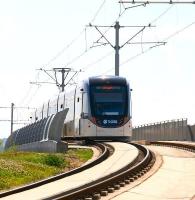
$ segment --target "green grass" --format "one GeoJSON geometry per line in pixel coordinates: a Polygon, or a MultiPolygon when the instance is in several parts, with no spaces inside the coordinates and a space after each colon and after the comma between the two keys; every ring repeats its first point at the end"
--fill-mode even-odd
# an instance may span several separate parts
{"type": "Polygon", "coordinates": [[[93,155],[93,151],[89,149],[88,150],[86,149],[77,149],[77,150],[76,152],[73,148],[72,150],[69,150],[69,155],[73,157],[74,156],[78,158],[82,161],[85,162],[90,159],[93,155]]]}
{"type": "Polygon", "coordinates": [[[0,191],[20,186],[25,184],[30,183],[52,176],[72,169],[78,167],[91,158],[93,154],[92,150],[88,149],[72,149],[67,151],[67,152],[63,154],[59,153],[55,154],[42,153],[26,152],[18,152],[14,150],[9,151],[0,153],[0,191]]]}

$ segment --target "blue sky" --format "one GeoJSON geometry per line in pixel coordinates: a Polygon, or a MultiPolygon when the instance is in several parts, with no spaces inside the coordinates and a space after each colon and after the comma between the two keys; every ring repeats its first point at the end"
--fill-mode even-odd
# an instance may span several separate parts
{"type": "MultiPolygon", "coordinates": [[[[55,0],[16,0],[0,0],[0,106],[10,106],[11,102],[15,103],[16,107],[23,106],[37,107],[58,92],[57,88],[52,85],[46,85],[38,86],[29,84],[30,81],[49,81],[48,77],[42,72],[35,70],[41,68],[50,69],[56,67],[71,67],[78,70],[82,68],[84,72],[80,73],[74,80],[79,81],[85,77],[90,76],[104,74],[114,74],[114,49],[108,45],[94,48],[90,48],[93,44],[100,36],[98,32],[93,28],[85,28],[85,25],[91,23],[97,25],[113,25],[120,13],[120,6],[118,1],[108,0],[87,0],[81,1],[55,0]]],[[[195,78],[194,80],[195,68],[194,54],[195,50],[195,19],[194,4],[186,5],[182,4],[178,5],[162,4],[155,5],[151,4],[150,5],[127,9],[119,19],[120,25],[141,25],[146,26],[151,23],[154,27],[147,28],[131,42],[155,41],[156,42],[162,41],[167,42],[165,45],[150,49],[150,45],[125,45],[120,51],[120,75],[126,77],[130,82],[133,92],[133,125],[180,118],[187,118],[190,124],[195,124],[195,97],[194,92],[195,78]]],[[[122,44],[134,35],[141,28],[120,28],[120,44],[122,44]]],[[[0,122],[0,137],[8,137],[11,125],[7,122],[0,122]]],[[[28,110],[16,109],[14,113],[16,119],[26,119],[28,115],[28,110]]],[[[114,45],[114,29],[100,28],[102,32],[106,32],[106,36],[114,45]]],[[[10,119],[10,109],[0,109],[0,119],[10,119]]],[[[121,6],[121,13],[125,7],[121,6]]],[[[15,130],[19,125],[14,125],[15,130]]]]}

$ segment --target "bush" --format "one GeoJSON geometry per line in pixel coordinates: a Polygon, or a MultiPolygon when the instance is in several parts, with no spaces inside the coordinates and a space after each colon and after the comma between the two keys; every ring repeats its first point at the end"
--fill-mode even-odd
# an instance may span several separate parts
{"type": "Polygon", "coordinates": [[[61,157],[59,157],[55,155],[49,154],[50,155],[46,155],[45,159],[43,160],[45,160],[45,164],[50,166],[63,167],[64,165],[65,160],[61,157]]]}

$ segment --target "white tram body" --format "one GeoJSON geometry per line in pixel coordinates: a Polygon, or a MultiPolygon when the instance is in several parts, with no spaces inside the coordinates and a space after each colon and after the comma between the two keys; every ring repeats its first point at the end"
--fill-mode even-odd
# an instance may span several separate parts
{"type": "Polygon", "coordinates": [[[41,108],[37,109],[35,113],[31,117],[33,122],[44,118],[61,111],[66,108],[69,108],[64,124],[64,130],[61,137],[73,138],[86,139],[98,139],[125,140],[129,140],[132,134],[131,111],[131,90],[129,84],[125,78],[113,76],[98,76],[96,77],[91,77],[84,81],[79,85],[74,86],[72,90],[68,92],[64,92],[51,99],[47,102],[43,104],[41,108]]]}

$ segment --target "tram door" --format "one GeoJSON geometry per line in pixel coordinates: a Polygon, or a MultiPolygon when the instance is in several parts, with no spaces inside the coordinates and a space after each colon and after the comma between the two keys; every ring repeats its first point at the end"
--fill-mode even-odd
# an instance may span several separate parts
{"type": "Polygon", "coordinates": [[[79,127],[82,110],[82,106],[83,108],[82,103],[83,105],[82,100],[83,102],[82,97],[82,92],[79,87],[78,89],[77,87],[75,94],[75,114],[74,118],[75,130],[75,135],[79,135],[79,127]]]}

